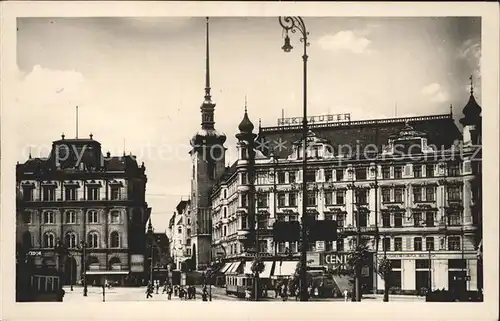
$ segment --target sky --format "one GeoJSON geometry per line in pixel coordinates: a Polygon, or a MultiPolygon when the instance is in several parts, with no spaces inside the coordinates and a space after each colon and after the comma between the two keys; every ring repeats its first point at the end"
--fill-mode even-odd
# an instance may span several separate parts
{"type": "MultiPolygon", "coordinates": [[[[146,198],[152,209],[152,220],[156,231],[164,232],[178,202],[189,195],[191,167],[189,140],[200,127],[201,120],[200,107],[204,94],[205,68],[205,17],[192,17],[112,18],[18,18],[17,51],[16,117],[18,161],[26,161],[30,150],[33,157],[47,157],[53,140],[60,139],[62,132],[69,138],[76,136],[76,106],[79,106],[79,138],[86,137],[91,133],[102,145],[104,151],[119,156],[126,152],[137,156],[139,164],[144,161],[148,178],[146,198]]],[[[470,75],[473,75],[475,97],[481,103],[480,59],[481,55],[481,18],[455,18],[303,17],[309,32],[308,63],[308,115],[351,113],[351,120],[449,113],[451,104],[456,119],[460,118],[462,109],[469,97],[470,75]]],[[[283,31],[275,17],[215,17],[210,19],[210,59],[212,98],[215,103],[215,128],[227,134],[227,164],[234,162],[237,126],[242,119],[246,97],[249,116],[256,126],[260,118],[263,126],[274,126],[284,110],[285,117],[301,116],[302,106],[302,49],[298,33],[290,34],[293,52],[283,53],[283,31]]]]}

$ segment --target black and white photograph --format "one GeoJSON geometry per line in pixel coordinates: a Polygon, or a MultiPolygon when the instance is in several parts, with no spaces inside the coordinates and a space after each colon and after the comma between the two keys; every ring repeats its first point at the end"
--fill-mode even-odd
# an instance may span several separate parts
{"type": "MultiPolygon", "coordinates": [[[[361,15],[289,14],[235,15],[199,10],[196,15],[66,15],[15,16],[15,66],[9,93],[13,106],[2,105],[2,148],[8,139],[10,146],[2,152],[2,176],[7,170],[15,180],[15,194],[2,195],[2,218],[6,201],[14,205],[11,220],[12,240],[2,241],[2,249],[11,245],[12,281],[15,302],[25,305],[40,303],[71,305],[156,302],[155,308],[189,310],[187,301],[207,305],[224,303],[275,302],[278,306],[295,302],[321,302],[325,309],[352,307],[354,302],[412,304],[450,303],[450,310],[466,301],[473,307],[498,297],[498,280],[487,276],[483,259],[496,250],[486,216],[498,216],[498,194],[485,205],[490,184],[497,184],[498,140],[498,106],[485,98],[484,53],[484,17],[477,15],[361,15]]],[[[14,189],[14,181],[2,180],[2,191],[14,189]]],[[[407,317],[421,319],[415,304],[407,317]]],[[[486,260],[493,264],[498,253],[486,260]]]]}

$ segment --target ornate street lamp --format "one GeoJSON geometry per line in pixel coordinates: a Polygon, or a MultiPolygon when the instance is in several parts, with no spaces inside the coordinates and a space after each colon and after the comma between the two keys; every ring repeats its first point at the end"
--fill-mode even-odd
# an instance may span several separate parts
{"type": "Polygon", "coordinates": [[[288,34],[290,30],[293,34],[298,31],[301,35],[300,41],[303,43],[303,105],[303,151],[302,178],[303,182],[302,187],[302,206],[301,229],[300,270],[299,274],[300,286],[300,301],[308,301],[306,268],[307,260],[306,256],[307,248],[307,237],[306,216],[307,206],[306,202],[307,194],[307,183],[306,179],[307,163],[307,135],[308,131],[307,116],[307,59],[308,61],[307,48],[309,46],[308,37],[309,33],[307,32],[305,24],[302,18],[297,16],[296,17],[287,16],[283,17],[279,17],[279,23],[285,32],[286,34],[283,47],[282,48],[285,52],[289,52],[293,49],[288,34]]]}
{"type": "Polygon", "coordinates": [[[86,252],[87,246],[86,242],[82,241],[81,241],[78,247],[82,252],[82,265],[83,281],[83,285],[84,287],[83,292],[83,296],[87,296],[88,289],[87,288],[87,283],[86,264],[86,252]]]}

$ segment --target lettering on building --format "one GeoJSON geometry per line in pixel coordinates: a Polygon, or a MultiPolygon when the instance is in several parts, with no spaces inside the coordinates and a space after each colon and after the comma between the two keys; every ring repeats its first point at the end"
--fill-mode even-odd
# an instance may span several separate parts
{"type": "MultiPolygon", "coordinates": [[[[337,122],[350,121],[352,116],[348,113],[343,114],[337,114],[327,115],[313,116],[307,117],[308,124],[334,123],[337,122]]],[[[303,121],[303,117],[293,117],[289,118],[278,118],[278,126],[286,126],[301,125],[303,121]]]]}

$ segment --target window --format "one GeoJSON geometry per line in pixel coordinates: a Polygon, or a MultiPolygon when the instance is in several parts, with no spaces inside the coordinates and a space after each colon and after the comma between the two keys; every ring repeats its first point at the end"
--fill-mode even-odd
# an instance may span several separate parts
{"type": "Polygon", "coordinates": [[[243,185],[248,184],[247,175],[246,173],[242,173],[240,174],[241,176],[241,182],[243,185]]]}
{"type": "Polygon", "coordinates": [[[420,212],[414,212],[413,215],[413,223],[414,227],[420,227],[422,222],[422,213],[420,212]]]}
{"type": "Polygon", "coordinates": [[[290,172],[289,173],[289,182],[291,183],[295,183],[296,181],[296,172],[292,171],[290,172]]]}
{"type": "Polygon", "coordinates": [[[315,182],[316,180],[316,171],[314,170],[308,170],[306,171],[305,180],[307,182],[315,182]]]}
{"type": "Polygon", "coordinates": [[[74,232],[70,232],[65,235],[65,244],[67,248],[76,248],[77,246],[77,237],[75,233],[74,232]]]}
{"type": "Polygon", "coordinates": [[[433,227],[435,223],[434,222],[434,213],[432,212],[426,212],[425,223],[426,226],[429,227],[433,227]]]}
{"type": "Polygon", "coordinates": [[[268,207],[268,194],[266,193],[259,193],[257,197],[257,207],[268,207]]]}
{"type": "Polygon", "coordinates": [[[209,175],[209,179],[214,180],[216,175],[216,170],[215,163],[213,161],[209,161],[207,164],[207,170],[209,175]]]}
{"type": "Polygon", "coordinates": [[[402,265],[402,261],[400,260],[390,260],[392,268],[397,269],[401,269],[402,265]]]}
{"type": "Polygon", "coordinates": [[[434,201],[435,199],[435,188],[433,187],[426,187],[426,201],[434,201]]]}
{"type": "Polygon", "coordinates": [[[55,247],[55,243],[56,239],[54,234],[52,232],[48,232],[44,234],[44,247],[47,248],[53,248],[55,247]]]}
{"type": "Polygon", "coordinates": [[[344,227],[344,214],[337,214],[336,217],[337,223],[337,227],[342,227],[340,228],[344,227]]]}
{"type": "Polygon", "coordinates": [[[298,251],[298,242],[294,241],[296,242],[289,242],[290,247],[290,251],[293,253],[297,253],[298,251]]]}
{"type": "Polygon", "coordinates": [[[390,179],[390,167],[388,166],[383,166],[382,169],[382,178],[385,179],[390,179]]]}
{"type": "Polygon", "coordinates": [[[31,186],[24,186],[22,187],[23,193],[23,201],[33,201],[33,187],[31,186]]]}
{"type": "Polygon", "coordinates": [[[247,193],[243,193],[240,195],[241,203],[241,207],[246,207],[248,203],[247,200],[248,202],[248,195],[247,193]]]}
{"type": "Polygon", "coordinates": [[[191,239],[186,239],[186,246],[191,246],[191,239]]]}
{"type": "Polygon", "coordinates": [[[223,193],[223,197],[224,199],[227,198],[227,190],[224,190],[223,193]]]}
{"type": "Polygon", "coordinates": [[[189,237],[191,236],[191,230],[192,229],[188,228],[186,230],[186,236],[189,237]]]}
{"type": "Polygon", "coordinates": [[[449,186],[447,190],[448,198],[449,201],[459,201],[461,198],[460,188],[457,186],[449,186]]]}
{"type": "Polygon", "coordinates": [[[391,223],[390,214],[389,212],[384,212],[382,215],[382,227],[388,228],[391,227],[391,223]]]}
{"type": "Polygon", "coordinates": [[[357,167],[359,168],[355,168],[355,174],[356,180],[366,180],[367,176],[367,171],[365,167],[357,167]]]}
{"type": "Polygon", "coordinates": [[[394,250],[397,251],[402,251],[402,238],[400,237],[395,237],[394,240],[394,250]]]}
{"type": "Polygon", "coordinates": [[[367,197],[368,191],[364,189],[359,189],[361,190],[356,190],[355,195],[357,205],[358,204],[367,204],[367,197]]]}
{"type": "Polygon", "coordinates": [[[400,212],[395,212],[394,215],[394,227],[402,227],[402,213],[400,212]]]}
{"type": "Polygon", "coordinates": [[[414,251],[422,251],[422,238],[420,237],[415,237],[414,240],[414,251]]]}
{"type": "Polygon", "coordinates": [[[394,166],[394,178],[397,179],[402,177],[402,166],[394,166]]]}
{"type": "Polygon", "coordinates": [[[309,206],[316,206],[316,192],[314,191],[309,191],[307,192],[306,205],[309,206]]]}
{"type": "Polygon", "coordinates": [[[460,236],[451,236],[449,237],[448,238],[448,250],[453,251],[455,251],[460,250],[461,246],[460,241],[460,236]]]}
{"type": "Polygon", "coordinates": [[[298,221],[298,215],[289,215],[289,221],[298,221]]]}
{"type": "Polygon", "coordinates": [[[420,187],[414,186],[413,188],[413,192],[414,202],[418,202],[422,201],[422,188],[420,187]]]}
{"type": "Polygon", "coordinates": [[[333,193],[330,191],[325,191],[325,203],[326,205],[330,205],[333,204],[333,193]]]}
{"type": "Polygon", "coordinates": [[[225,224],[223,227],[223,237],[226,237],[227,235],[227,227],[225,224]]]}
{"type": "Polygon", "coordinates": [[[47,224],[55,224],[55,215],[53,211],[45,211],[44,214],[44,223],[47,224]]]}
{"type": "Polygon", "coordinates": [[[88,192],[87,199],[90,200],[99,200],[99,188],[95,187],[89,187],[87,188],[88,192]]]}
{"type": "Polygon", "coordinates": [[[120,188],[118,187],[111,187],[111,196],[110,194],[111,200],[119,200],[120,198],[120,188]]]}
{"type": "Polygon", "coordinates": [[[391,239],[389,237],[385,237],[383,240],[383,251],[391,251],[391,239]]]}
{"type": "Polygon", "coordinates": [[[462,259],[449,259],[448,262],[448,268],[451,269],[465,269],[466,267],[466,260],[462,259]]]}
{"type": "Polygon", "coordinates": [[[285,182],[285,172],[278,172],[278,184],[284,184],[285,182]]]}
{"type": "Polygon", "coordinates": [[[333,179],[332,170],[326,169],[324,171],[325,178],[325,182],[331,182],[333,179]]]}
{"type": "Polygon", "coordinates": [[[110,244],[112,248],[116,248],[120,247],[120,236],[118,232],[117,231],[113,231],[110,235],[110,244]]]}
{"type": "Polygon", "coordinates": [[[338,238],[336,241],[337,251],[340,252],[344,251],[344,239],[342,238],[338,238]]]}
{"type": "Polygon", "coordinates": [[[241,218],[241,229],[247,229],[248,223],[247,215],[242,215],[241,218]]]}
{"type": "Polygon", "coordinates": [[[98,223],[98,212],[95,210],[89,210],[87,213],[87,223],[91,224],[95,224],[98,223]]]}
{"type": "Polygon", "coordinates": [[[69,186],[65,187],[65,200],[69,201],[73,201],[76,200],[76,191],[77,191],[75,187],[72,187],[69,186]]]}
{"type": "Polygon", "coordinates": [[[416,269],[428,269],[430,266],[430,260],[428,259],[419,259],[415,260],[415,265],[416,269]]]}
{"type": "Polygon", "coordinates": [[[403,202],[403,188],[401,187],[396,187],[394,190],[394,198],[395,202],[403,202]]]}
{"type": "Polygon", "coordinates": [[[227,218],[227,209],[225,206],[223,209],[223,218],[227,218]]]}
{"type": "Polygon", "coordinates": [[[113,224],[119,224],[120,222],[120,211],[116,210],[114,210],[110,212],[110,223],[113,224]]]}
{"type": "Polygon", "coordinates": [[[289,196],[289,206],[297,206],[297,194],[295,193],[290,193],[289,196]]]}
{"type": "Polygon", "coordinates": [[[54,201],[55,199],[55,187],[51,186],[44,186],[42,189],[42,193],[43,201],[54,201]]]}
{"type": "Polygon", "coordinates": [[[391,200],[391,192],[390,188],[385,187],[383,188],[382,189],[382,201],[385,202],[390,202],[391,200]]]}
{"type": "Polygon", "coordinates": [[[448,225],[453,226],[460,226],[461,224],[461,216],[459,213],[453,212],[454,213],[450,213],[448,217],[448,225]]]}
{"type": "Polygon", "coordinates": [[[267,242],[263,241],[260,241],[259,244],[259,252],[262,253],[267,253],[268,251],[267,246],[267,242]]]}
{"type": "Polygon", "coordinates": [[[309,252],[315,252],[316,250],[316,242],[309,242],[307,248],[309,252]]]}
{"type": "Polygon", "coordinates": [[[434,251],[434,237],[426,237],[426,250],[429,251],[434,251]]]}
{"type": "Polygon", "coordinates": [[[285,193],[280,192],[279,194],[278,192],[278,206],[280,207],[284,207],[285,205],[285,193]]]}
{"type": "Polygon", "coordinates": [[[336,203],[337,205],[341,205],[345,204],[345,191],[343,190],[337,190],[336,193],[336,203]]]}
{"type": "Polygon", "coordinates": [[[98,233],[94,231],[88,234],[87,241],[87,246],[90,248],[98,248],[99,246],[99,240],[98,233]]]}
{"type": "Polygon", "coordinates": [[[70,210],[65,212],[65,220],[66,224],[75,224],[76,222],[76,212],[72,210],[70,210]]]}
{"type": "Polygon", "coordinates": [[[368,222],[368,211],[366,210],[360,210],[358,215],[359,221],[358,223],[360,227],[366,227],[368,222]]]}
{"type": "Polygon", "coordinates": [[[422,177],[422,166],[420,165],[414,165],[413,168],[413,173],[415,178],[418,178],[422,177]]]}
{"type": "Polygon", "coordinates": [[[32,224],[32,213],[29,211],[25,211],[23,214],[23,223],[26,224],[32,224]]]}
{"type": "Polygon", "coordinates": [[[278,253],[284,253],[286,249],[286,245],[285,242],[278,242],[278,253]]]}
{"type": "Polygon", "coordinates": [[[426,165],[426,177],[433,177],[434,175],[434,165],[428,164],[430,165],[426,165]]]}
{"type": "Polygon", "coordinates": [[[337,169],[336,170],[336,181],[342,181],[344,177],[344,169],[340,168],[339,168],[337,169]]]}
{"type": "Polygon", "coordinates": [[[450,163],[448,169],[448,175],[451,176],[459,176],[460,174],[460,167],[458,163],[450,163]]]}

